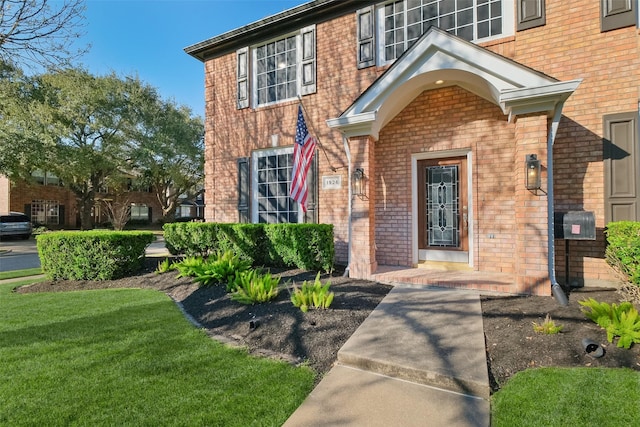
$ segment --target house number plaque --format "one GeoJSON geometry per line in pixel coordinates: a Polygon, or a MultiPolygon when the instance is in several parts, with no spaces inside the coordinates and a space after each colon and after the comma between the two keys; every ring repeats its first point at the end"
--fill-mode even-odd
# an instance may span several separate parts
{"type": "Polygon", "coordinates": [[[322,189],[325,190],[334,190],[341,189],[342,187],[342,177],[339,175],[331,175],[329,176],[322,176],[322,189]]]}

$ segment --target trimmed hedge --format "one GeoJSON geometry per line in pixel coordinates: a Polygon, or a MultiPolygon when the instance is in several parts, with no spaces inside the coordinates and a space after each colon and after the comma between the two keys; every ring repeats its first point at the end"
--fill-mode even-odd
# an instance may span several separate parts
{"type": "Polygon", "coordinates": [[[253,266],[292,267],[308,270],[320,270],[329,271],[333,268],[334,253],[333,226],[329,224],[250,224],[228,223],[171,223],[163,225],[165,244],[172,255],[205,256],[217,252],[231,250],[242,259],[249,260],[253,266]]]}
{"type": "Polygon", "coordinates": [[[38,251],[43,271],[49,279],[80,280],[110,280],[123,277],[141,268],[144,261],[146,248],[155,238],[152,232],[116,231],[62,231],[42,234],[36,237],[38,251]]]}
{"type": "Polygon", "coordinates": [[[609,223],[606,230],[607,244],[605,255],[607,262],[625,276],[626,276],[631,283],[640,287],[640,222],[622,221],[609,223]]]}

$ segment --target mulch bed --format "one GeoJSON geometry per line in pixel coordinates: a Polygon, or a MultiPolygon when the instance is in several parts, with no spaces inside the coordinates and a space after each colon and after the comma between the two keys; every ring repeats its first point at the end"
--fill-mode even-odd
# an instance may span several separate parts
{"type": "MultiPolygon", "coordinates": [[[[164,292],[180,304],[189,317],[206,329],[209,335],[229,343],[245,347],[253,354],[271,357],[295,363],[306,363],[322,376],[335,362],[339,349],[390,290],[391,286],[375,282],[345,278],[339,271],[321,276],[323,283],[330,279],[335,298],[330,310],[310,310],[305,314],[291,304],[289,290],[282,290],[276,300],[269,303],[248,306],[232,301],[222,286],[199,287],[188,278],[176,279],[176,273],[154,274],[158,259],[149,258],[145,267],[138,275],[111,281],[47,281],[16,289],[18,293],[67,291],[112,288],[151,288],[164,292]]],[[[629,349],[621,349],[607,342],[605,331],[584,316],[578,301],[591,297],[599,301],[619,302],[623,296],[614,290],[584,288],[571,291],[568,307],[560,306],[552,297],[522,296],[481,296],[483,319],[490,378],[494,392],[516,373],[528,368],[547,367],[625,367],[640,371],[640,344],[635,344],[629,349]],[[543,323],[547,314],[558,324],[563,326],[562,332],[553,336],[533,332],[533,322],[543,323]],[[582,345],[582,338],[589,338],[603,345],[605,352],[604,357],[594,358],[587,354],[582,345]]],[[[305,280],[314,281],[315,273],[298,270],[273,271],[282,277],[281,283],[295,283],[299,285],[305,280]]]]}

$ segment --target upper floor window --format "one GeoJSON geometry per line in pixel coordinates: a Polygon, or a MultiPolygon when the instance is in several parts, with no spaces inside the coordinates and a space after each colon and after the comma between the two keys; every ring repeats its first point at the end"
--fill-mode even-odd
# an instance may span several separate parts
{"type": "Polygon", "coordinates": [[[60,180],[56,175],[50,172],[46,172],[41,170],[34,170],[31,175],[35,182],[44,185],[54,185],[56,186],[61,185],[60,180]]]}
{"type": "MultiPolygon", "coordinates": [[[[475,41],[513,34],[513,3],[500,0],[399,0],[388,2],[377,8],[377,21],[378,55],[380,64],[396,59],[431,27],[435,26],[466,40],[475,41]]],[[[359,23],[360,27],[365,22],[374,22],[369,20],[363,20],[361,12],[359,23]]],[[[363,42],[365,38],[360,36],[359,42],[363,42]]],[[[365,34],[368,32],[360,30],[359,34],[365,34]]]]}
{"type": "Polygon", "coordinates": [[[297,87],[297,59],[296,36],[290,36],[255,48],[257,104],[260,105],[297,97],[298,92],[297,87]]]}
{"type": "Polygon", "coordinates": [[[251,104],[255,107],[274,103],[295,98],[299,95],[307,95],[316,91],[316,53],[315,26],[310,26],[293,33],[250,48],[244,48],[236,51],[237,67],[237,108],[248,108],[251,104]],[[253,99],[249,100],[250,94],[253,99]]]}

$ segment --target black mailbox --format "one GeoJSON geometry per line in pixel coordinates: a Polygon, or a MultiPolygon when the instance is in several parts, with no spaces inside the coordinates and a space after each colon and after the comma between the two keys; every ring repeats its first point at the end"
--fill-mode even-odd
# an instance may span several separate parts
{"type": "Polygon", "coordinates": [[[594,212],[584,211],[570,211],[568,212],[555,212],[554,217],[554,230],[555,238],[559,239],[574,240],[596,240],[595,216],[594,212]]]}

